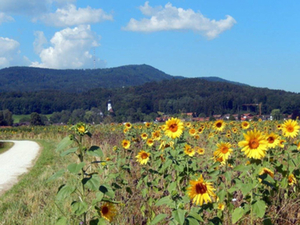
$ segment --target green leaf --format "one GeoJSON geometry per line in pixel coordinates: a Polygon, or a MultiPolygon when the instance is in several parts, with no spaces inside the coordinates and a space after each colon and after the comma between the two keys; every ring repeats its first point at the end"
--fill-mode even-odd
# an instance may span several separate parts
{"type": "Polygon", "coordinates": [[[99,148],[101,147],[95,146],[91,146],[89,150],[87,152],[88,155],[96,157],[103,157],[103,153],[101,149],[99,148]]]}
{"type": "Polygon", "coordinates": [[[232,214],[232,222],[233,224],[237,222],[239,220],[244,216],[244,212],[243,208],[236,208],[232,214]]]}
{"type": "Polygon", "coordinates": [[[189,217],[192,217],[198,220],[199,221],[204,222],[204,221],[200,215],[196,212],[190,212],[189,215],[189,217]]]}
{"type": "Polygon", "coordinates": [[[100,179],[98,175],[97,174],[93,174],[90,178],[84,178],[82,181],[82,182],[84,185],[85,186],[90,189],[95,191],[99,189],[100,183],[100,179]]]}
{"type": "Polygon", "coordinates": [[[60,201],[61,200],[62,200],[71,195],[76,189],[75,187],[67,185],[63,185],[65,186],[62,186],[59,190],[57,194],[56,199],[60,201]]]}
{"type": "Polygon", "coordinates": [[[186,211],[181,209],[178,209],[174,211],[173,210],[172,215],[177,222],[181,225],[182,225],[184,224],[185,216],[186,211]]]}
{"type": "Polygon", "coordinates": [[[65,173],[65,169],[62,169],[60,170],[51,176],[47,181],[48,182],[52,181],[60,177],[65,173]]]}
{"type": "Polygon", "coordinates": [[[115,194],[113,190],[109,185],[105,184],[104,184],[100,186],[99,189],[102,193],[112,198],[116,197],[115,196],[115,194]]]}
{"type": "Polygon", "coordinates": [[[66,217],[59,217],[56,222],[56,225],[67,225],[68,223],[68,221],[66,217]]]}
{"type": "Polygon", "coordinates": [[[74,147],[76,148],[67,149],[69,150],[63,152],[59,155],[64,156],[65,156],[69,154],[73,153],[77,151],[78,147],[74,147]]]}
{"type": "Polygon", "coordinates": [[[76,174],[80,172],[79,171],[84,167],[85,164],[86,163],[82,162],[78,164],[76,163],[75,163],[68,165],[67,169],[72,173],[76,174]]]}
{"type": "Polygon", "coordinates": [[[79,215],[77,216],[81,215],[87,211],[88,207],[87,203],[83,202],[79,201],[81,202],[74,202],[71,204],[71,208],[73,212],[74,213],[76,214],[74,215],[79,215]]]}
{"type": "Polygon", "coordinates": [[[240,172],[245,171],[249,171],[249,166],[243,165],[241,164],[237,166],[232,170],[238,171],[242,171],[240,172]]]}
{"type": "Polygon", "coordinates": [[[169,196],[165,196],[167,197],[164,197],[158,200],[155,205],[157,206],[166,205],[171,205],[172,203],[172,201],[169,196]]]}
{"type": "Polygon", "coordinates": [[[253,189],[253,185],[248,183],[246,183],[240,187],[243,195],[245,196],[246,195],[253,189]]]}
{"type": "Polygon", "coordinates": [[[103,199],[104,195],[102,192],[97,192],[96,194],[96,198],[93,199],[92,204],[94,205],[99,202],[103,199]]]}
{"type": "Polygon", "coordinates": [[[72,144],[73,142],[74,141],[70,140],[70,137],[66,137],[57,145],[56,152],[59,152],[63,150],[68,146],[72,144]]]}
{"type": "Polygon", "coordinates": [[[151,222],[150,225],[152,225],[156,224],[167,217],[169,215],[165,214],[161,214],[157,215],[151,222]]]}
{"type": "Polygon", "coordinates": [[[191,217],[187,217],[186,219],[187,223],[185,224],[190,225],[199,225],[199,221],[191,217]]]}
{"type": "Polygon", "coordinates": [[[253,207],[253,211],[256,215],[257,217],[262,218],[264,217],[266,209],[266,205],[264,201],[262,200],[260,200],[256,202],[251,206],[253,207]]]}

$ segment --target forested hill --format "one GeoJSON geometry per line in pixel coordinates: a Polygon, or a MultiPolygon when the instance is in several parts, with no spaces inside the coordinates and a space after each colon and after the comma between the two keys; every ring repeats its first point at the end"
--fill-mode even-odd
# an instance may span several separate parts
{"type": "Polygon", "coordinates": [[[104,87],[105,88],[114,88],[132,86],[141,85],[147,82],[155,81],[168,80],[183,77],[175,77],[167,74],[155,68],[148,65],[129,65],[112,68],[100,69],[62,70],[27,67],[13,67],[2,69],[0,71],[0,92],[4,92],[19,91],[23,92],[28,91],[53,90],[60,90],[68,92],[84,92],[94,88],[104,87]]]}
{"type": "MultiPolygon", "coordinates": [[[[116,88],[141,85],[148,82],[176,79],[184,79],[184,77],[169,75],[151,66],[143,64],[144,65],[131,65],[102,69],[61,70],[27,67],[13,67],[2,69],[0,71],[0,92],[12,92],[16,91],[20,92],[48,90],[58,90],[60,91],[77,93],[84,92],[96,88],[116,88]]],[[[202,79],[217,82],[232,83],[242,85],[239,83],[229,81],[216,77],[202,77],[202,79]]]]}
{"type": "Polygon", "coordinates": [[[73,111],[78,109],[89,110],[96,108],[106,114],[107,100],[111,98],[117,121],[142,121],[144,115],[157,115],[158,111],[168,114],[172,114],[184,112],[195,112],[198,116],[201,112],[208,116],[212,114],[238,113],[243,110],[243,105],[251,103],[262,103],[262,114],[270,114],[273,109],[280,109],[281,113],[290,114],[295,110],[300,110],[300,94],[264,88],[257,88],[249,86],[237,85],[224,82],[211,82],[198,78],[180,79],[174,79],[148,83],[138,86],[113,89],[108,89],[100,88],[80,93],[67,93],[59,91],[20,92],[10,93],[0,93],[0,109],[7,109],[16,114],[29,114],[33,112],[48,114],[64,110],[73,111]]]}

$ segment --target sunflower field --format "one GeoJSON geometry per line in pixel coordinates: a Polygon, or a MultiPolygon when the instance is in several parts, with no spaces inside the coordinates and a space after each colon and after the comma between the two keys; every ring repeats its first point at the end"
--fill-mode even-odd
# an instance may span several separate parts
{"type": "Polygon", "coordinates": [[[22,138],[35,137],[61,139],[55,151],[63,157],[69,157],[72,162],[48,178],[49,182],[61,181],[61,185],[57,187],[55,201],[60,213],[56,217],[56,224],[179,224],[183,225],[204,224],[300,224],[300,197],[299,193],[300,163],[300,153],[299,124],[298,120],[274,121],[246,121],[242,122],[218,120],[213,122],[184,122],[177,118],[171,118],[164,123],[153,123],[133,124],[129,123],[91,126],[81,122],[71,127],[51,128],[35,128],[15,134],[14,129],[1,136],[14,137],[18,134],[22,138]]]}

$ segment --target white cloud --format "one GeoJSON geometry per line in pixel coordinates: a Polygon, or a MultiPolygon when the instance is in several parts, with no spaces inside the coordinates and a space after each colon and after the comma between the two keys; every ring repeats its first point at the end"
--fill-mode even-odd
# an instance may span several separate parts
{"type": "MultiPolygon", "coordinates": [[[[92,55],[89,51],[94,47],[99,46],[99,37],[93,32],[91,30],[89,25],[81,25],[72,29],[71,28],[67,28],[55,33],[55,34],[50,41],[50,47],[42,49],[39,54],[42,63],[37,62],[33,62],[30,66],[39,67],[54,68],[58,69],[79,68],[93,68],[94,60],[92,55]]],[[[36,43],[40,43],[41,33],[38,33],[36,43]]],[[[100,67],[99,64],[103,65],[103,61],[96,59],[97,66],[100,67]]]]}
{"type": "Polygon", "coordinates": [[[155,8],[149,6],[148,0],[144,5],[139,7],[140,11],[146,16],[150,16],[150,19],[144,18],[139,21],[135,19],[131,18],[127,26],[123,28],[125,30],[139,32],[153,32],[171,30],[192,30],[201,34],[205,36],[210,39],[217,37],[221,33],[231,28],[236,22],[234,18],[227,14],[225,19],[216,21],[205,17],[199,12],[195,12],[191,9],[183,10],[185,9],[173,7],[171,3],[167,3],[164,8],[160,6],[155,8]]]}
{"type": "Polygon", "coordinates": [[[57,9],[55,13],[52,13],[46,14],[40,17],[40,21],[41,20],[48,25],[59,27],[64,27],[77,25],[84,24],[96,23],[107,20],[113,20],[113,19],[112,15],[108,14],[104,11],[101,9],[94,9],[88,6],[89,7],[84,8],[80,8],[76,9],[76,6],[72,4],[69,4],[62,8],[57,9]]]}
{"type": "Polygon", "coordinates": [[[20,56],[20,52],[19,48],[20,44],[16,41],[12,39],[1,37],[0,38],[0,68],[5,67],[11,66],[16,64],[19,65],[23,65],[28,64],[28,60],[27,62],[26,57],[21,58],[20,56]]]}
{"type": "Polygon", "coordinates": [[[0,12],[0,24],[4,22],[14,21],[14,19],[10,16],[9,16],[2,12],[0,12]]]}

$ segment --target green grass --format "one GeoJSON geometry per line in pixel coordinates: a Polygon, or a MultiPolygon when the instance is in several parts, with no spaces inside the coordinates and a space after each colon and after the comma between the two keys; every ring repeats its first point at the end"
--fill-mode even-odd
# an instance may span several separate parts
{"type": "Polygon", "coordinates": [[[13,145],[13,143],[11,142],[0,142],[0,154],[1,154],[10,149],[13,145]]]}
{"type": "MultiPolygon", "coordinates": [[[[19,123],[20,119],[25,118],[23,117],[27,117],[30,118],[30,114],[26,115],[25,114],[23,115],[17,115],[13,114],[12,118],[13,116],[13,120],[14,122],[12,123],[19,123]]],[[[40,114],[44,116],[45,116],[49,119],[52,115],[53,114],[40,114]]]]}
{"type": "Polygon", "coordinates": [[[55,197],[58,188],[63,181],[58,179],[57,181],[48,182],[49,177],[60,169],[65,167],[67,159],[62,157],[57,153],[55,152],[56,144],[52,141],[38,140],[38,142],[42,148],[40,155],[34,166],[30,171],[30,172],[20,177],[20,181],[8,191],[1,196],[0,197],[0,217],[1,225],[21,224],[23,225],[28,224],[32,225],[49,224],[55,224],[57,219],[61,214],[55,204],[55,197]]]}

